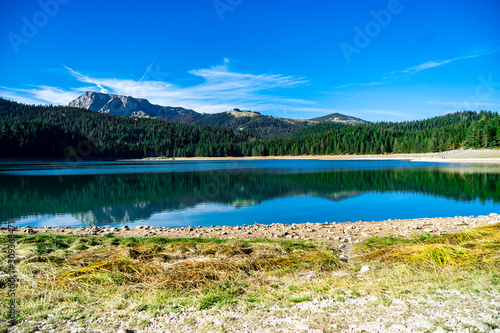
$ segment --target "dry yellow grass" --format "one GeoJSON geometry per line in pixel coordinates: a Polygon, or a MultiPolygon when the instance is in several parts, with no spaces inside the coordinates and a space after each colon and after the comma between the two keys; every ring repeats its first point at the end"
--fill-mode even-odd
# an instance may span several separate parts
{"type": "Polygon", "coordinates": [[[457,233],[440,236],[434,236],[427,234],[406,238],[384,237],[386,238],[373,238],[369,239],[355,249],[358,253],[362,253],[364,259],[390,261],[394,262],[409,261],[433,265],[450,266],[483,266],[487,265],[498,266],[500,263],[500,223],[496,224],[468,229],[457,233]]]}
{"type": "MultiPolygon", "coordinates": [[[[343,298],[347,294],[356,296],[365,293],[379,295],[382,303],[386,294],[399,295],[431,293],[438,288],[499,290],[500,284],[499,264],[500,260],[500,224],[470,229],[454,234],[439,236],[425,234],[407,238],[385,237],[367,239],[357,249],[359,255],[346,263],[339,260],[336,252],[329,243],[310,241],[134,238],[40,235],[18,237],[17,252],[25,258],[18,258],[20,317],[35,320],[45,319],[56,308],[65,306],[65,314],[53,319],[82,321],[104,312],[115,311],[145,311],[153,315],[176,310],[180,307],[193,306],[199,309],[214,307],[229,307],[235,304],[251,307],[257,303],[268,304],[301,302],[323,297],[343,298]],[[368,265],[373,269],[362,275],[358,274],[361,265],[368,265]]],[[[6,257],[7,237],[0,237],[1,257],[6,257]]],[[[5,295],[7,290],[5,283],[0,291],[5,295]]]]}

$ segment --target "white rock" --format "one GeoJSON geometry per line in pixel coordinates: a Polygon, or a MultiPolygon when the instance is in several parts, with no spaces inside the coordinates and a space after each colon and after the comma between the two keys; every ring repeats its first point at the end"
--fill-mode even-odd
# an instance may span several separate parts
{"type": "Polygon", "coordinates": [[[371,268],[367,266],[362,266],[359,273],[362,274],[363,274],[369,271],[370,269],[371,271],[371,268]]]}
{"type": "Polygon", "coordinates": [[[473,326],[480,332],[490,332],[491,329],[481,321],[479,319],[470,317],[466,317],[468,318],[461,318],[460,320],[462,324],[473,326]]]}
{"type": "Polygon", "coordinates": [[[414,323],[417,328],[423,328],[427,330],[431,329],[434,326],[432,322],[425,318],[420,318],[416,320],[415,321],[414,323]]]}
{"type": "Polygon", "coordinates": [[[299,330],[304,330],[309,331],[310,329],[309,325],[308,325],[305,323],[301,321],[296,323],[295,324],[295,328],[299,330]]]}
{"type": "Polygon", "coordinates": [[[403,332],[407,331],[407,329],[405,325],[401,324],[395,324],[390,327],[390,331],[395,332],[403,332]]]}

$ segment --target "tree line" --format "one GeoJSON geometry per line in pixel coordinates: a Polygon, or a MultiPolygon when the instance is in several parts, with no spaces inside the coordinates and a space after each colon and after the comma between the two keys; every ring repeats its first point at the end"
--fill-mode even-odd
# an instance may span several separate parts
{"type": "Polygon", "coordinates": [[[462,147],[483,148],[492,148],[500,146],[500,116],[495,112],[483,111],[479,112],[465,111],[425,120],[395,123],[385,122],[352,126],[333,123],[322,123],[308,127],[292,135],[277,139],[266,139],[241,131],[212,126],[197,126],[168,122],[158,119],[124,117],[64,106],[41,106],[25,105],[0,98],[0,157],[71,158],[91,157],[104,158],[178,157],[267,156],[302,155],[413,153],[438,152],[462,147]]]}
{"type": "Polygon", "coordinates": [[[396,123],[380,123],[351,126],[347,125],[326,123],[318,124],[305,129],[288,138],[241,143],[244,155],[252,156],[269,155],[322,155],[357,154],[412,153],[439,152],[462,147],[483,148],[494,148],[500,146],[500,116],[495,112],[482,111],[478,112],[464,111],[440,117],[432,118],[427,120],[396,123]]]}
{"type": "Polygon", "coordinates": [[[179,157],[190,156],[236,156],[241,155],[239,143],[252,141],[253,137],[245,132],[211,126],[197,126],[168,122],[157,119],[126,117],[100,113],[78,108],[58,106],[33,106],[16,103],[0,98],[0,157],[84,157],[137,158],[153,156],[179,157]]]}

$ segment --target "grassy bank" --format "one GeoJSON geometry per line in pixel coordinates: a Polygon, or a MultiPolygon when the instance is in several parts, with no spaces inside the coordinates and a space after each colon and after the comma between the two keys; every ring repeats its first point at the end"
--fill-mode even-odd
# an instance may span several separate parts
{"type": "MultiPolygon", "coordinates": [[[[409,237],[377,237],[367,239],[353,249],[353,256],[347,261],[340,260],[334,244],[315,241],[190,239],[145,238],[118,238],[112,235],[96,236],[17,235],[17,268],[20,281],[18,295],[20,300],[19,317],[31,322],[20,323],[19,327],[28,331],[33,324],[46,319],[56,327],[67,321],[80,325],[102,327],[110,323],[91,321],[104,313],[115,311],[110,320],[130,320],[130,325],[139,328],[145,323],[134,322],[133,311],[155,316],[188,308],[199,310],[240,306],[247,309],[275,304],[285,307],[295,303],[324,298],[339,300],[366,294],[376,295],[382,305],[387,296],[396,297],[431,294],[440,289],[455,289],[469,293],[480,291],[500,291],[500,223],[483,227],[467,229],[458,233],[438,236],[427,234],[409,237]],[[370,270],[360,273],[361,266],[369,266],[370,270]]],[[[2,263],[6,264],[7,236],[0,236],[2,263]]],[[[7,294],[7,283],[4,279],[0,284],[3,300],[7,294]]],[[[3,306],[0,315],[5,318],[7,309],[3,306]]]]}

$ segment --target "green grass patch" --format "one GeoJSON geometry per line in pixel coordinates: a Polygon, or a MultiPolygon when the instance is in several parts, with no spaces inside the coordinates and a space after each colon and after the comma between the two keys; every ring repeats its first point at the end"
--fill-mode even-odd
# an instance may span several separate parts
{"type": "Polygon", "coordinates": [[[374,237],[368,239],[356,247],[355,251],[362,254],[363,260],[378,260],[392,262],[396,262],[411,261],[417,263],[444,266],[484,266],[489,265],[496,266],[500,265],[500,223],[486,226],[467,229],[460,232],[440,236],[425,234],[409,237],[374,237]]]}
{"type": "MultiPolygon", "coordinates": [[[[367,293],[376,295],[384,303],[385,295],[400,297],[430,293],[437,289],[455,288],[461,290],[500,290],[499,260],[500,228],[499,224],[488,227],[469,229],[459,233],[439,236],[424,234],[412,237],[385,237],[368,239],[357,247],[359,255],[355,261],[344,262],[339,260],[337,251],[328,242],[260,239],[247,240],[206,238],[173,239],[157,237],[149,238],[121,238],[113,236],[45,235],[17,235],[17,250],[24,258],[18,260],[20,312],[21,319],[36,320],[46,319],[53,309],[64,307],[64,318],[71,321],[83,321],[106,312],[117,311],[123,313],[138,311],[156,315],[192,306],[198,309],[224,308],[242,304],[252,308],[264,304],[290,304],[308,301],[315,298],[330,297],[340,302],[349,297],[358,297],[367,293]],[[361,265],[368,265],[373,269],[360,276],[361,265]]],[[[6,236],[0,236],[0,258],[6,257],[6,236]]],[[[7,292],[5,285],[0,285],[0,297],[4,297],[7,292]]],[[[61,319],[50,316],[57,326],[61,319]]],[[[0,308],[0,316],[5,315],[5,310],[0,308]]]]}

